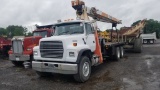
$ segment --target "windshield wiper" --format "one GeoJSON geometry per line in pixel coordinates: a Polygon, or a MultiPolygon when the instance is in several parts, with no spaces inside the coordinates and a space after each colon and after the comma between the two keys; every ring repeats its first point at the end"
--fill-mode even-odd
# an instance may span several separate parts
{"type": "Polygon", "coordinates": [[[61,33],[58,35],[63,35],[68,34],[69,31],[66,31],[61,33]]]}
{"type": "Polygon", "coordinates": [[[79,32],[73,32],[70,34],[82,34],[79,32]]]}

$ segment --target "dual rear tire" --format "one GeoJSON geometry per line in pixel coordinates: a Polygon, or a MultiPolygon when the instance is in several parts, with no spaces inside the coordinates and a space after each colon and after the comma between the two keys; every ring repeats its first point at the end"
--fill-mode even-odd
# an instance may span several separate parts
{"type": "Polygon", "coordinates": [[[143,44],[154,44],[154,39],[143,39],[143,44]]]}
{"type": "Polygon", "coordinates": [[[122,46],[120,47],[116,47],[115,51],[115,55],[112,56],[112,60],[113,59],[117,61],[121,58],[125,57],[124,56],[124,50],[122,46]]]}

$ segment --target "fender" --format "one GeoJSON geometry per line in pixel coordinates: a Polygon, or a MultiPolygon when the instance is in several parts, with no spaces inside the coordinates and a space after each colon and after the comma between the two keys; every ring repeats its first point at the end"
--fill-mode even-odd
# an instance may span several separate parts
{"type": "Polygon", "coordinates": [[[89,49],[81,49],[78,54],[77,61],[76,62],[77,64],[80,63],[80,60],[83,53],[87,51],[87,52],[91,52],[89,54],[89,58],[93,57],[92,56],[91,50],[89,49]]]}

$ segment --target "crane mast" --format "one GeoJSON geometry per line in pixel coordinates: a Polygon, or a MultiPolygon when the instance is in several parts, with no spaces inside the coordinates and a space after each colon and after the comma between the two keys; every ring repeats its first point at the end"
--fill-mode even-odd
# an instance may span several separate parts
{"type": "Polygon", "coordinates": [[[89,16],[93,18],[94,20],[108,23],[117,24],[121,24],[121,20],[119,20],[114,17],[110,16],[110,15],[99,10],[94,7],[88,8],[90,7],[85,6],[85,3],[82,1],[78,0],[74,0],[73,2],[72,0],[72,7],[76,10],[77,18],[78,18],[82,20],[89,20],[89,16]]]}
{"type": "MultiPolygon", "coordinates": [[[[112,28],[115,27],[116,29],[117,24],[121,24],[121,20],[119,20],[111,16],[110,15],[103,12],[99,10],[94,7],[88,8],[90,7],[85,6],[85,3],[83,1],[79,0],[75,0],[70,3],[72,3],[72,7],[76,10],[77,19],[83,20],[90,21],[89,17],[91,17],[96,21],[98,21],[108,23],[112,23],[112,28]]],[[[99,43],[99,37],[97,31],[97,27],[94,29],[96,29],[95,33],[96,47],[97,45],[95,52],[96,55],[100,56],[100,63],[104,62],[103,61],[102,52],[101,54],[101,49],[100,49],[101,47],[99,43]]],[[[111,43],[112,41],[112,30],[111,32],[111,43]]],[[[118,31],[117,33],[117,39],[118,37],[118,31]]],[[[117,29],[116,30],[117,32],[117,29]]]]}

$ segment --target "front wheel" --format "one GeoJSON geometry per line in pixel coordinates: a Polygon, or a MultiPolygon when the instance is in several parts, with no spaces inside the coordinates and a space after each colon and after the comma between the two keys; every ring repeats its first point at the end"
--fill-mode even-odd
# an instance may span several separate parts
{"type": "Polygon", "coordinates": [[[81,60],[78,66],[78,73],[74,75],[74,79],[79,82],[84,82],[88,80],[90,76],[91,72],[91,63],[88,57],[86,56],[82,56],[80,60],[81,60]]]}
{"type": "Polygon", "coordinates": [[[12,61],[12,63],[16,66],[23,66],[23,63],[25,62],[21,61],[12,61]]]}

